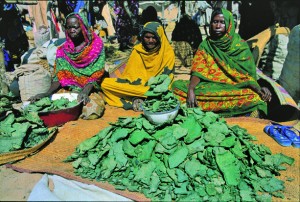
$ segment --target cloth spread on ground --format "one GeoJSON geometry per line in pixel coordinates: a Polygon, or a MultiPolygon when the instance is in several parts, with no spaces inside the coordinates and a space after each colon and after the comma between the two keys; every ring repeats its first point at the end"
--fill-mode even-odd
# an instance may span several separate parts
{"type": "Polygon", "coordinates": [[[174,52],[164,32],[163,27],[159,23],[155,22],[151,22],[144,25],[144,31],[150,32],[157,36],[160,42],[160,48],[154,51],[148,52],[144,49],[141,43],[135,46],[129,58],[125,68],[120,78],[105,78],[102,83],[101,87],[105,95],[105,99],[108,104],[114,106],[128,108],[126,109],[132,108],[132,98],[137,97],[145,97],[144,93],[150,88],[144,85],[151,77],[156,76],[163,73],[168,74],[173,81],[173,70],[175,61],[175,57],[174,52]]]}
{"type": "MultiPolygon", "coordinates": [[[[58,175],[67,179],[75,180],[79,182],[96,185],[96,186],[136,201],[150,201],[140,193],[116,190],[113,186],[105,182],[100,182],[88,180],[75,175],[71,163],[64,163],[63,160],[73,153],[77,145],[83,141],[93,136],[101,130],[108,126],[108,122],[115,122],[119,116],[137,116],[141,113],[130,110],[125,110],[121,108],[106,106],[107,110],[102,119],[99,119],[86,121],[81,119],[66,123],[59,131],[53,140],[40,151],[34,155],[13,164],[8,164],[7,166],[17,171],[33,173],[37,172],[58,175]]],[[[231,125],[238,125],[248,130],[249,133],[257,137],[257,144],[263,144],[270,148],[273,153],[282,153],[295,159],[295,164],[291,166],[278,177],[284,181],[287,177],[295,176],[294,180],[285,182],[286,191],[284,195],[292,201],[299,201],[299,193],[294,191],[297,190],[299,185],[299,156],[296,148],[290,147],[282,147],[270,137],[263,132],[263,128],[271,121],[261,119],[238,117],[240,118],[230,118],[226,119],[227,123],[231,125]]],[[[291,125],[295,125],[292,122],[291,125]]]]}
{"type": "Polygon", "coordinates": [[[129,199],[121,196],[100,188],[96,186],[83,183],[72,180],[69,180],[56,175],[50,175],[44,174],[40,181],[35,185],[32,191],[29,196],[28,201],[132,201],[129,199]],[[54,186],[53,191],[49,185],[51,181],[54,186]]]}
{"type": "MultiPolygon", "coordinates": [[[[218,39],[212,39],[209,35],[200,45],[193,60],[191,74],[200,78],[200,82],[195,89],[195,93],[198,105],[204,111],[213,111],[221,114],[225,116],[233,116],[248,113],[257,110],[259,110],[267,114],[267,106],[265,102],[261,100],[260,96],[247,86],[252,85],[260,88],[256,80],[256,68],[252,54],[247,44],[235,31],[234,23],[232,14],[229,11],[222,9],[222,12],[224,16],[226,28],[227,29],[225,35],[218,39]]],[[[178,96],[181,102],[186,102],[188,89],[189,85],[189,81],[181,81],[183,80],[174,82],[173,87],[174,93],[178,96]]]]}
{"type": "Polygon", "coordinates": [[[86,45],[80,51],[76,52],[75,49],[74,44],[69,36],[66,33],[66,42],[62,46],[58,47],[57,52],[55,64],[54,69],[55,67],[56,76],[54,77],[54,81],[59,81],[62,86],[74,86],[82,88],[89,83],[93,83],[96,88],[99,88],[99,84],[105,70],[105,54],[103,41],[93,32],[89,28],[88,23],[85,17],[79,14],[74,14],[79,20],[81,29],[83,33],[86,45]]]}

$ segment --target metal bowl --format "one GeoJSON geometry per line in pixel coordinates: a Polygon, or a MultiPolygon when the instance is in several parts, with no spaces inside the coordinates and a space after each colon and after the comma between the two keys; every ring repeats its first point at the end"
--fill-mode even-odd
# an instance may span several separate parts
{"type": "Polygon", "coordinates": [[[159,124],[163,124],[167,122],[172,121],[177,115],[180,107],[180,103],[178,103],[178,105],[173,109],[167,111],[159,112],[154,112],[148,111],[143,109],[143,113],[146,118],[152,123],[157,125],[159,124]]]}

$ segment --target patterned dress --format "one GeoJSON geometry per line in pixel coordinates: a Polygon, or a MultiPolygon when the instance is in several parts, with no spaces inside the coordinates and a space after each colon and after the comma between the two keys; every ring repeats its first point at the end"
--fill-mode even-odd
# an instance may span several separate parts
{"type": "MultiPolygon", "coordinates": [[[[90,29],[87,21],[85,17],[80,14],[74,14],[79,20],[81,28],[82,29],[86,45],[80,50],[77,53],[75,50],[74,44],[68,34],[66,34],[66,42],[60,46],[57,50],[55,64],[54,66],[55,70],[55,74],[54,81],[59,81],[62,87],[68,86],[72,88],[82,89],[86,85],[89,83],[93,83],[95,87],[99,89],[99,85],[102,77],[105,71],[104,67],[105,65],[105,57],[104,44],[101,38],[94,33],[90,29]]],[[[69,16],[73,14],[72,12],[69,16]]]]}
{"type": "MultiPolygon", "coordinates": [[[[259,88],[259,85],[256,80],[256,68],[253,57],[247,44],[235,31],[234,23],[232,14],[228,11],[222,8],[222,12],[224,16],[226,29],[226,34],[218,39],[212,39],[211,37],[207,37],[200,45],[196,53],[192,63],[191,75],[199,77],[200,81],[194,90],[199,107],[204,111],[212,111],[220,114],[224,116],[232,116],[244,114],[259,110],[266,114],[267,114],[267,104],[261,99],[259,95],[249,88],[249,84],[259,88]]],[[[174,92],[183,103],[186,103],[188,89],[189,85],[189,81],[179,80],[173,83],[172,88],[174,92]]]]}

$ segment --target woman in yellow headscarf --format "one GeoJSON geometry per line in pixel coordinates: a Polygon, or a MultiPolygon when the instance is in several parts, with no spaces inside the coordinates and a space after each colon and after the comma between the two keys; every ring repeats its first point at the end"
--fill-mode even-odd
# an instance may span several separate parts
{"type": "Polygon", "coordinates": [[[163,28],[161,24],[157,22],[150,22],[145,24],[140,34],[141,39],[141,43],[134,46],[125,68],[120,78],[105,78],[102,83],[101,86],[105,96],[105,101],[112,106],[122,107],[125,109],[133,109],[136,111],[140,109],[135,105],[141,98],[145,98],[144,94],[148,91],[149,87],[144,84],[152,77],[161,74],[166,74],[170,76],[171,80],[173,80],[173,71],[175,60],[175,54],[166,36],[163,28]]]}

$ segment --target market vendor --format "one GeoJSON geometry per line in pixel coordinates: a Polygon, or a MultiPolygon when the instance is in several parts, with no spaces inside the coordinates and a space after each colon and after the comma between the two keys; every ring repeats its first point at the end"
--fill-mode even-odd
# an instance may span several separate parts
{"type": "Polygon", "coordinates": [[[224,9],[216,9],[212,14],[210,25],[210,35],[200,45],[196,53],[192,63],[191,76],[190,81],[184,80],[175,81],[172,86],[173,91],[180,99],[184,103],[189,107],[199,107],[204,111],[212,111],[228,117],[232,116],[247,115],[255,117],[263,116],[267,116],[267,103],[271,101],[272,95],[269,89],[265,87],[261,87],[256,80],[256,68],[252,54],[247,44],[235,31],[234,23],[232,13],[224,9]]]}
{"type": "Polygon", "coordinates": [[[55,73],[50,89],[46,93],[42,93],[30,98],[30,101],[34,102],[38,99],[49,96],[63,88],[65,90],[78,93],[78,102],[82,101],[84,105],[83,112],[88,113],[81,116],[86,119],[90,119],[92,114],[93,118],[95,118],[102,116],[105,107],[103,99],[96,92],[100,90],[100,84],[105,73],[104,64],[105,66],[105,57],[104,44],[101,38],[94,33],[90,28],[87,19],[79,13],[71,13],[66,18],[65,28],[66,30],[66,42],[57,48],[55,63],[54,65],[55,73]]]}
{"type": "Polygon", "coordinates": [[[112,106],[122,107],[126,109],[132,109],[136,111],[142,110],[139,107],[143,97],[145,98],[144,94],[149,90],[149,86],[145,86],[146,82],[152,77],[163,73],[169,75],[172,81],[174,76],[173,71],[175,60],[175,54],[164,32],[164,30],[161,24],[157,22],[147,22],[144,26],[140,34],[141,38],[141,43],[135,45],[122,74],[119,78],[105,78],[101,85],[102,90],[105,96],[105,101],[112,106]]]}

